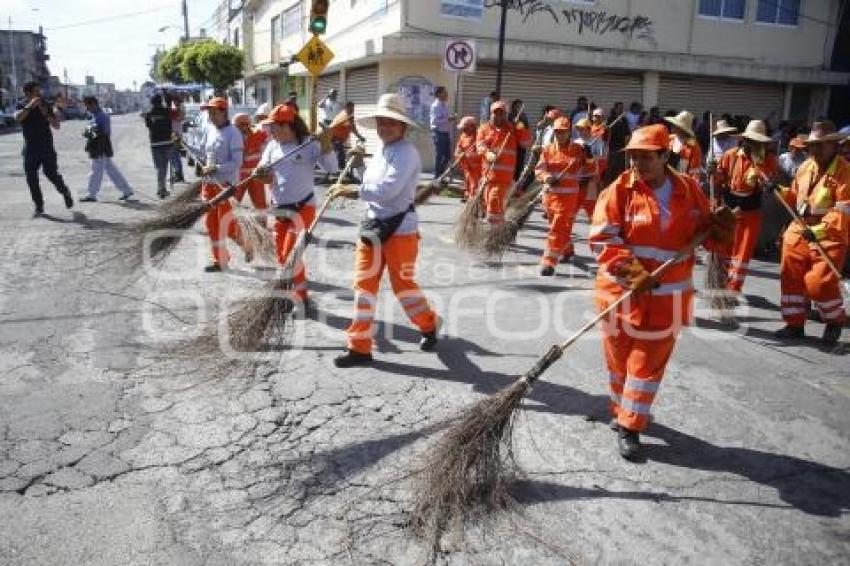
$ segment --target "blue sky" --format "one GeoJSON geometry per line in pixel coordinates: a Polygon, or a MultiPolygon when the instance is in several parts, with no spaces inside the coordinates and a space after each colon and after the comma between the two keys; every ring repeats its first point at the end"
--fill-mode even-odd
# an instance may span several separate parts
{"type": "MultiPolygon", "coordinates": [[[[52,74],[62,78],[63,70],[67,69],[70,81],[75,84],[82,84],[86,74],[94,75],[98,82],[115,82],[118,88],[131,88],[135,79],[139,84],[148,78],[148,64],[157,44],[175,45],[182,34],[181,0],[71,0],[3,0],[0,4],[0,25],[7,30],[11,16],[13,29],[37,29],[39,25],[44,27],[50,59],[48,66],[52,74]],[[162,33],[157,30],[164,26],[173,26],[162,33]]],[[[198,35],[200,26],[209,26],[211,16],[219,0],[188,0],[191,35],[198,35]]]]}

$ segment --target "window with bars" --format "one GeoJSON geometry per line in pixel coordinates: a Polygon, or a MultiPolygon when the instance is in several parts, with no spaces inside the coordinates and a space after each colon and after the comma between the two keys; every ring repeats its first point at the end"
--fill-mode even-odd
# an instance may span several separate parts
{"type": "Polygon", "coordinates": [[[801,0],[759,0],[757,8],[756,21],[760,23],[765,23],[778,25],[797,26],[799,21],[800,9],[801,0]]]}
{"type": "Polygon", "coordinates": [[[728,20],[742,21],[746,13],[746,0],[699,0],[698,15],[706,17],[710,17],[728,20]]]}

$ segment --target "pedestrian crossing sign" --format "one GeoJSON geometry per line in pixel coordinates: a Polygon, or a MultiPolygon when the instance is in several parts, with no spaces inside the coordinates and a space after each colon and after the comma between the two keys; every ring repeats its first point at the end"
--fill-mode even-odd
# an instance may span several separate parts
{"type": "Polygon", "coordinates": [[[334,54],[330,49],[319,37],[314,35],[301,50],[296,56],[296,59],[305,66],[312,76],[318,77],[328,64],[334,58],[334,54]]]}

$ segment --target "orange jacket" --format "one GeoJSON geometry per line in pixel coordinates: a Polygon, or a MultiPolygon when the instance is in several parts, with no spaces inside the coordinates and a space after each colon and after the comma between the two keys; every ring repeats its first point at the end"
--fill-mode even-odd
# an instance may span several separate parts
{"type": "Polygon", "coordinates": [[[461,133],[456,145],[455,156],[462,156],[460,160],[460,166],[464,169],[474,173],[481,171],[482,165],[482,160],[477,151],[476,142],[476,134],[471,134],[461,133]]]}
{"type": "MultiPolygon", "coordinates": [[[[661,214],[655,191],[637,177],[633,171],[627,170],[600,194],[594,213],[589,238],[591,247],[598,255],[599,268],[596,283],[596,302],[600,309],[605,308],[627,291],[627,287],[618,274],[621,268],[636,258],[650,273],[692,241],[694,237],[708,226],[709,204],[698,184],[690,177],[668,168],[668,178],[673,182],[667,227],[662,226],[661,214]]],[[[632,324],[647,324],[658,327],[687,324],[690,317],[690,306],[693,293],[692,273],[695,261],[692,254],[672,265],[658,278],[660,288],[641,294],[624,304],[617,315],[632,324]]]]}
{"type": "Polygon", "coordinates": [[[500,128],[495,127],[492,123],[486,123],[479,129],[476,140],[478,153],[483,157],[488,151],[497,154],[497,160],[491,164],[485,161],[483,165],[487,175],[486,180],[500,185],[508,185],[512,184],[517,158],[517,148],[522,147],[528,147],[532,140],[528,129],[524,127],[519,128],[512,124],[507,124],[500,128]]]}
{"type": "MultiPolygon", "coordinates": [[[[791,206],[800,211],[805,207],[807,216],[821,217],[820,227],[825,230],[825,239],[844,245],[850,245],[850,163],[841,156],[837,156],[825,171],[820,171],[816,162],[811,158],[806,160],[799,168],[790,188],[784,191],[784,196],[791,206]]],[[[786,234],[801,235],[802,229],[798,222],[792,222],[787,229],[786,234]]]]}
{"type": "MultiPolygon", "coordinates": [[[[689,175],[699,182],[701,173],[702,154],[701,149],[696,140],[692,138],[685,143],[681,145],[681,149],[677,152],[679,156],[678,172],[689,175]]],[[[676,135],[670,133],[669,142],[669,149],[674,152],[674,145],[677,139],[676,135]]]]}
{"type": "Polygon", "coordinates": [[[243,139],[243,157],[242,170],[252,171],[258,164],[262,156],[264,146],[267,141],[267,134],[261,129],[253,131],[243,139]]]}
{"type": "Polygon", "coordinates": [[[732,148],[723,153],[718,164],[715,176],[715,184],[719,187],[728,187],[732,194],[742,197],[748,196],[759,189],[759,183],[763,180],[772,178],[778,171],[778,161],[775,155],[771,153],[767,154],[762,162],[758,164],[740,148],[732,148]]]}
{"type": "Polygon", "coordinates": [[[584,174],[592,174],[595,169],[595,161],[587,157],[580,143],[569,143],[565,146],[560,146],[556,140],[545,146],[542,151],[538,162],[535,168],[536,179],[541,183],[549,175],[560,175],[561,179],[548,192],[555,194],[569,194],[578,193],[580,180],[573,177],[584,174]]]}
{"type": "Polygon", "coordinates": [[[332,123],[335,124],[331,129],[331,134],[332,140],[339,142],[347,142],[353,130],[352,122],[346,110],[342,110],[334,119],[332,123]]]}

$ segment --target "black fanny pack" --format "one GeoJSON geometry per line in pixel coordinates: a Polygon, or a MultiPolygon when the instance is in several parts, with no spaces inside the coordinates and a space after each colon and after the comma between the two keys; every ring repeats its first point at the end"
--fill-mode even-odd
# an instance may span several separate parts
{"type": "Polygon", "coordinates": [[[369,219],[365,219],[361,222],[360,233],[360,241],[366,245],[372,245],[375,241],[386,242],[398,229],[407,213],[414,212],[415,208],[412,203],[405,212],[382,219],[375,218],[369,219]]]}
{"type": "Polygon", "coordinates": [[[743,211],[747,211],[760,210],[762,202],[762,193],[760,190],[756,190],[746,197],[735,195],[728,191],[724,192],[723,197],[724,204],[731,209],[737,208],[743,211]]]}
{"type": "Polygon", "coordinates": [[[314,193],[311,192],[306,198],[300,201],[293,203],[280,205],[276,206],[276,210],[284,210],[294,212],[298,212],[313,199],[314,193]]]}

